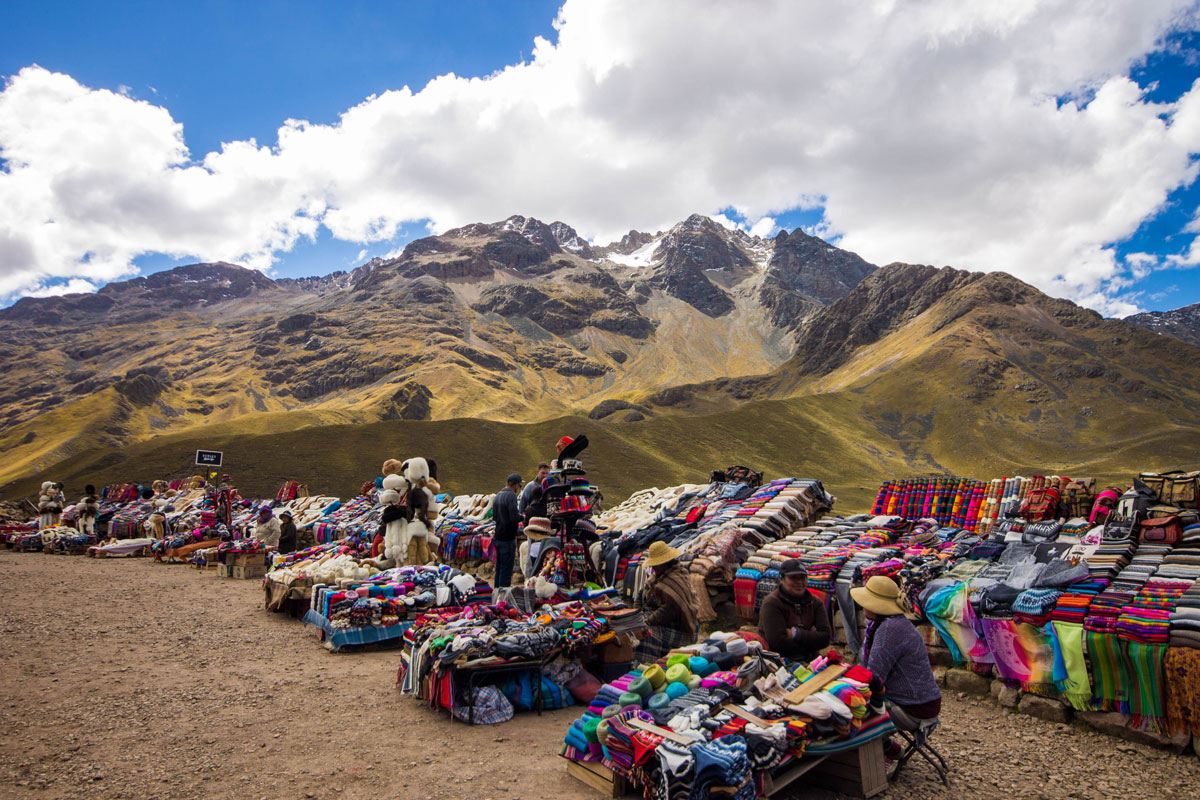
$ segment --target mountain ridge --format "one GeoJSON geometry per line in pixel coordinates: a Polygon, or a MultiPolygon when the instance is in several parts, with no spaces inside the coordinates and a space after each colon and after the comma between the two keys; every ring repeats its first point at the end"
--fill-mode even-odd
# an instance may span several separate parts
{"type": "Polygon", "coordinates": [[[191,265],[106,287],[96,294],[29,300],[0,313],[0,454],[0,487],[15,491],[38,475],[75,474],[79,464],[117,470],[128,451],[160,464],[159,448],[252,436],[281,458],[302,461],[299,429],[356,442],[355,427],[385,425],[380,431],[454,430],[455,420],[501,448],[504,432],[519,440],[578,419],[623,442],[628,458],[648,466],[647,484],[677,478],[684,459],[654,453],[672,437],[719,461],[718,445],[734,452],[749,442],[781,470],[816,466],[818,456],[791,453],[824,442],[831,460],[846,459],[830,473],[864,483],[875,457],[880,469],[937,472],[1029,464],[1028,449],[1041,449],[1058,463],[1125,464],[1125,456],[1104,449],[1113,440],[1131,457],[1151,441],[1181,458],[1198,437],[1188,409],[1200,400],[1196,347],[1044,295],[1010,275],[901,264],[878,267],[800,230],[763,240],[695,214],[663,232],[630,232],[609,246],[588,245],[570,225],[520,216],[465,226],[410,242],[399,255],[320,278],[274,280],[228,263],[191,265]],[[764,438],[762,424],[805,438],[795,443],[764,438]]]}

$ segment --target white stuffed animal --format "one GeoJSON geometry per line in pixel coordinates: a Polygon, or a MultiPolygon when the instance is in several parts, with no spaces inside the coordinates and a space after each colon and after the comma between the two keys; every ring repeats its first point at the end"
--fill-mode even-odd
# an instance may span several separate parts
{"type": "MultiPolygon", "coordinates": [[[[394,519],[389,519],[386,523],[384,534],[384,558],[398,565],[403,564],[407,553],[409,535],[408,530],[409,524],[404,513],[398,513],[394,519]]],[[[400,490],[405,488],[406,482],[403,478],[397,475],[390,475],[384,480],[385,490],[380,493],[380,502],[390,506],[398,506],[404,496],[400,490]]]]}
{"type": "Polygon", "coordinates": [[[433,530],[440,508],[429,485],[430,473],[428,462],[423,458],[417,457],[405,461],[403,465],[403,473],[410,486],[408,504],[410,521],[408,531],[410,539],[406,552],[407,562],[411,564],[428,564],[432,559],[428,539],[433,530]]]}

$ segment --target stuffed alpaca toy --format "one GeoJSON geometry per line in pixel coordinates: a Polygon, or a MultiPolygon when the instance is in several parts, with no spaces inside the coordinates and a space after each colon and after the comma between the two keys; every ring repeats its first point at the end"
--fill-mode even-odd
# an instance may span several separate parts
{"type": "Polygon", "coordinates": [[[380,526],[383,532],[383,557],[397,565],[404,565],[409,545],[409,530],[408,512],[404,502],[404,497],[408,490],[408,484],[404,477],[394,473],[386,476],[383,480],[384,491],[380,493],[380,502],[385,505],[380,526]]]}
{"type": "Polygon", "coordinates": [[[410,539],[407,552],[407,564],[425,564],[432,560],[429,538],[433,531],[439,508],[433,492],[429,487],[430,467],[426,459],[418,457],[407,460],[403,465],[403,473],[410,486],[408,503],[410,523],[408,531],[410,539]]]}
{"type": "Polygon", "coordinates": [[[157,539],[161,539],[165,537],[165,509],[168,503],[167,499],[163,498],[159,498],[153,501],[154,510],[147,519],[144,524],[144,528],[147,534],[152,538],[157,539]]]}

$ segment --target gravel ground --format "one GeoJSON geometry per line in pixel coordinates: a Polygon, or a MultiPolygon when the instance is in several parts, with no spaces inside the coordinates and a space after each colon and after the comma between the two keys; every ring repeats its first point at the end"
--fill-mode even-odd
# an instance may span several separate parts
{"type": "MultiPolygon", "coordinates": [[[[399,694],[392,688],[400,655],[394,649],[332,655],[318,644],[311,630],[292,619],[264,612],[259,582],[223,580],[182,565],[154,564],[145,559],[89,559],[0,551],[0,583],[8,602],[0,612],[0,671],[6,687],[0,703],[0,796],[39,798],[496,798],[597,798],[599,794],[567,777],[556,750],[575,710],[520,715],[504,725],[468,727],[399,694]]],[[[1010,798],[1195,797],[1200,793],[1200,763],[1194,755],[1177,756],[1088,731],[1003,712],[991,703],[948,695],[936,743],[953,766],[951,789],[945,790],[925,764],[912,762],[885,796],[1010,798]]],[[[799,790],[793,797],[832,798],[828,792],[799,790]]]]}

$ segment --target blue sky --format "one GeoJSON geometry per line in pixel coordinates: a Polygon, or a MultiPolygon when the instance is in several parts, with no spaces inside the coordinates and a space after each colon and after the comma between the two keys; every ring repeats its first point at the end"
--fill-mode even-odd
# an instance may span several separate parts
{"type": "Polygon", "coordinates": [[[555,26],[561,3],[9,2],[0,5],[0,111],[16,121],[0,125],[0,197],[28,209],[0,211],[0,304],[24,295],[95,288],[110,280],[200,260],[236,260],[280,276],[304,276],[351,268],[434,229],[521,213],[566,221],[603,244],[629,228],[658,229],[695,212],[724,215],[758,231],[803,226],[882,264],[896,260],[1011,272],[1045,290],[1112,314],[1200,303],[1196,161],[1200,137],[1190,121],[1200,102],[1195,5],[1167,0],[1074,11],[1036,2],[1024,18],[996,20],[985,7],[955,10],[916,1],[884,15],[811,3],[765,4],[754,9],[622,2],[569,3],[555,26]],[[823,34],[798,40],[790,31],[823,27],[823,34]],[[279,139],[288,118],[309,122],[279,139]],[[189,159],[170,152],[180,134],[189,159]]]}
{"type": "MultiPolygon", "coordinates": [[[[417,89],[438,75],[484,76],[505,65],[529,58],[535,35],[554,40],[553,20],[561,2],[470,3],[436,2],[384,3],[257,0],[250,2],[25,2],[6,0],[0,12],[0,75],[9,76],[32,64],[68,74],[92,88],[127,88],[131,96],[169,107],[173,118],[184,125],[186,143],[193,156],[220,149],[222,142],[254,138],[261,144],[274,144],[279,126],[289,117],[330,125],[342,112],[372,95],[407,85],[417,89]]],[[[302,277],[357,267],[364,244],[337,240],[322,228],[315,241],[303,240],[281,257],[271,274],[283,277],[302,277]]],[[[366,260],[428,233],[422,225],[413,223],[391,240],[368,245],[366,260]]],[[[138,257],[142,275],[188,262],[159,253],[138,257]]]]}

